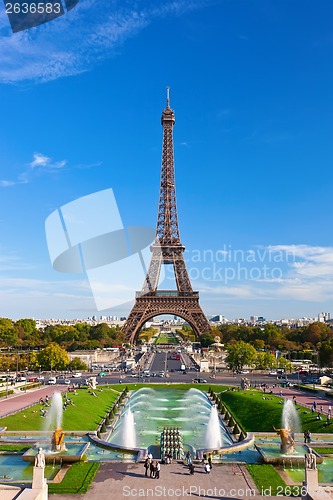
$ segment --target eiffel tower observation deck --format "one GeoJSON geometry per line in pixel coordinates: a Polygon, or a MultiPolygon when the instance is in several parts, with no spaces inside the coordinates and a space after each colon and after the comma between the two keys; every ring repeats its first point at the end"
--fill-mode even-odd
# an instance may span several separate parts
{"type": "Polygon", "coordinates": [[[143,324],[157,315],[168,314],[181,317],[190,324],[197,338],[204,333],[210,332],[211,328],[199,304],[199,292],[193,291],[186,267],[183,254],[185,248],[182,244],[180,239],[176,201],[176,194],[174,160],[173,128],[175,124],[175,113],[170,107],[170,99],[169,88],[167,88],[166,108],[162,112],[161,122],[163,127],[162,159],[159,201],[155,240],[151,247],[152,254],[149,267],[141,291],[136,293],[135,303],[123,327],[126,336],[126,340],[132,343],[143,324]],[[176,288],[163,290],[158,289],[162,265],[168,265],[172,267],[176,288]]]}

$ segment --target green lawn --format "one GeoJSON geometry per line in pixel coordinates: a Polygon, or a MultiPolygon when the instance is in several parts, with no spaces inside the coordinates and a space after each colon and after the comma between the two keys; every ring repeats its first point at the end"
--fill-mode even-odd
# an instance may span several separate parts
{"type": "MultiPolygon", "coordinates": [[[[76,406],[68,406],[63,413],[63,429],[66,431],[91,431],[96,430],[101,420],[110,408],[117,397],[127,386],[129,390],[136,390],[142,387],[160,388],[164,389],[168,387],[185,390],[192,387],[201,390],[206,391],[212,386],[215,392],[221,392],[227,388],[222,385],[200,384],[175,384],[169,385],[164,383],[160,384],[140,384],[134,383],[130,384],[118,384],[105,386],[101,386],[96,391],[97,397],[92,396],[87,389],[78,389],[76,397],[70,393],[70,396],[76,406]]],[[[9,432],[17,430],[23,431],[42,430],[46,420],[40,416],[41,403],[21,411],[13,415],[0,419],[0,425],[7,428],[9,432]]]]}
{"type": "Polygon", "coordinates": [[[163,333],[159,335],[155,341],[155,344],[178,344],[180,343],[178,339],[172,333],[168,334],[165,334],[163,333]]]}
{"type": "MultiPolygon", "coordinates": [[[[96,430],[101,420],[110,408],[119,394],[109,387],[104,386],[100,389],[96,390],[97,397],[95,397],[85,389],[77,390],[77,395],[69,394],[75,405],[76,406],[68,406],[63,413],[63,428],[65,431],[74,430],[80,431],[89,430],[96,430]]],[[[42,430],[46,420],[40,416],[41,403],[31,407],[21,411],[13,415],[0,419],[1,426],[5,426],[9,431],[20,430],[42,430]]],[[[119,385],[115,389],[120,392],[125,388],[119,385]]]]}
{"type": "Polygon", "coordinates": [[[333,447],[327,447],[311,446],[311,448],[319,454],[322,455],[329,455],[333,454],[333,447]]]}
{"type": "Polygon", "coordinates": [[[48,490],[50,494],[81,494],[87,492],[100,466],[100,463],[92,462],[77,462],[71,466],[61,483],[48,483],[48,490]]]}
{"type": "MultiPolygon", "coordinates": [[[[263,496],[283,496],[286,488],[286,484],[278,473],[271,464],[248,464],[246,467],[250,474],[255,484],[259,491],[259,494],[263,496]]],[[[286,496],[292,496],[290,494],[286,496]]]]}
{"type": "MultiPolygon", "coordinates": [[[[253,432],[270,432],[274,431],[273,426],[277,427],[281,427],[281,420],[283,404],[283,399],[278,396],[263,393],[253,389],[246,391],[229,391],[221,393],[221,399],[227,406],[240,424],[246,431],[253,432]]],[[[325,420],[321,421],[316,419],[316,413],[314,414],[307,408],[297,405],[299,416],[301,421],[302,431],[308,429],[313,433],[333,433],[333,423],[327,426],[325,420]]]]}
{"type": "Polygon", "coordinates": [[[27,450],[31,447],[27,445],[13,444],[1,444],[0,447],[0,451],[3,452],[12,452],[23,453],[27,451],[27,450]]]}

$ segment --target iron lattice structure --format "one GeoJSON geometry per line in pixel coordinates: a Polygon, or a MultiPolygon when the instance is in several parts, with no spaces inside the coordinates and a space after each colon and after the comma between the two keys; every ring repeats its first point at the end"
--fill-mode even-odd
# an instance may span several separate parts
{"type": "Polygon", "coordinates": [[[135,303],[123,327],[128,342],[132,343],[143,324],[155,316],[165,314],[171,314],[181,317],[190,324],[197,338],[203,333],[212,331],[210,325],[199,304],[199,292],[193,291],[186,267],[183,254],[185,247],[181,244],[179,232],[176,199],[174,162],[173,127],[175,123],[174,111],[170,108],[169,89],[167,89],[167,100],[166,107],[163,111],[161,120],[163,128],[162,160],[159,202],[155,241],[151,247],[152,254],[148,271],[143,284],[141,292],[137,292],[135,303]],[[177,290],[158,290],[158,286],[162,263],[172,265],[176,284],[177,290]]]}

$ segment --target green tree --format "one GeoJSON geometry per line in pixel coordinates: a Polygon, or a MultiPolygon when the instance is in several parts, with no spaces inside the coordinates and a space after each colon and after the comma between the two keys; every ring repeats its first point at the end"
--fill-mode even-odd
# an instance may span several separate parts
{"type": "Polygon", "coordinates": [[[78,370],[87,371],[88,369],[88,368],[87,364],[82,361],[79,357],[75,357],[69,362],[68,367],[71,371],[80,371],[78,370]]]}
{"type": "Polygon", "coordinates": [[[69,357],[65,349],[55,343],[51,343],[45,348],[39,352],[37,356],[39,364],[43,370],[62,370],[66,369],[69,363],[69,357]]]}
{"type": "Polygon", "coordinates": [[[18,339],[18,335],[17,331],[13,326],[12,320],[11,320],[7,318],[0,318],[0,347],[14,347],[17,345],[18,339]]]}
{"type": "Polygon", "coordinates": [[[243,342],[245,341],[240,341],[233,344],[229,344],[227,347],[227,353],[226,362],[229,368],[235,370],[241,370],[245,366],[253,366],[255,358],[257,353],[254,347],[248,343],[243,342]]]}
{"type": "Polygon", "coordinates": [[[255,366],[256,369],[265,370],[272,368],[276,366],[276,359],[274,355],[270,352],[268,351],[264,351],[266,352],[257,352],[255,358],[254,362],[255,366]]]}
{"type": "Polygon", "coordinates": [[[214,343],[215,341],[215,336],[217,336],[213,333],[208,332],[203,334],[202,334],[199,339],[202,346],[203,347],[208,347],[214,343]]]}

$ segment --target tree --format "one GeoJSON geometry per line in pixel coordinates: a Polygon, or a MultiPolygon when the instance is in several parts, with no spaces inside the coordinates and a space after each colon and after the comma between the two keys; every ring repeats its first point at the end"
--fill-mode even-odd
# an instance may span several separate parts
{"type": "Polygon", "coordinates": [[[274,355],[269,351],[264,351],[266,352],[257,352],[256,355],[254,362],[256,370],[257,369],[264,370],[272,368],[276,366],[276,359],[274,355]]]}
{"type": "Polygon", "coordinates": [[[13,324],[11,320],[6,318],[0,318],[0,346],[3,347],[12,347],[17,345],[18,339],[18,335],[17,331],[13,326],[13,324]]]}
{"type": "Polygon", "coordinates": [[[208,347],[215,342],[215,337],[214,333],[207,332],[207,333],[202,334],[199,339],[202,346],[203,347],[208,347]]]}
{"type": "Polygon", "coordinates": [[[254,362],[257,352],[253,346],[243,341],[238,342],[233,344],[229,344],[227,348],[227,353],[226,362],[229,368],[235,370],[241,370],[245,366],[252,366],[254,362]]]}
{"type": "Polygon", "coordinates": [[[69,357],[65,349],[64,349],[55,343],[50,343],[46,348],[39,352],[37,356],[39,364],[40,364],[43,370],[63,370],[68,367],[69,361],[69,357]]]}
{"type": "Polygon", "coordinates": [[[87,364],[82,361],[79,357],[76,357],[72,359],[68,365],[68,369],[72,370],[73,371],[80,371],[78,370],[87,371],[88,369],[88,368],[87,364]]]}

